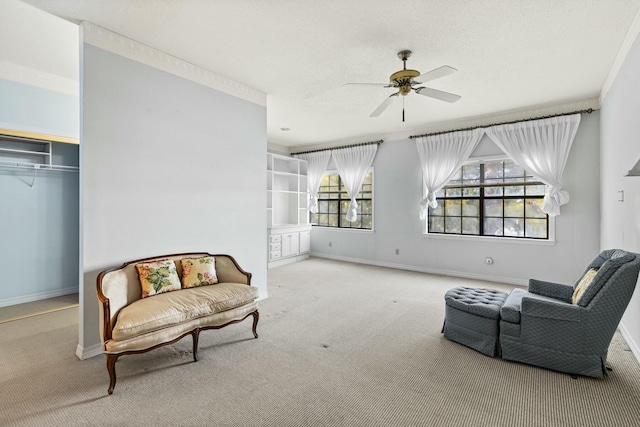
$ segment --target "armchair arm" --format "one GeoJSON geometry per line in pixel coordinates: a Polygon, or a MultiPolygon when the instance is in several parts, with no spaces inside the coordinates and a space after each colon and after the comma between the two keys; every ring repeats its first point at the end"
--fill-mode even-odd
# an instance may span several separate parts
{"type": "Polygon", "coordinates": [[[528,291],[532,293],[557,299],[566,302],[570,302],[574,291],[573,286],[544,281],[533,279],[529,279],[528,291]]]}
{"type": "Polygon", "coordinates": [[[555,320],[573,322],[580,322],[581,320],[582,307],[559,301],[552,301],[539,299],[526,296],[522,298],[521,314],[524,316],[528,316],[551,319],[555,320]]]}

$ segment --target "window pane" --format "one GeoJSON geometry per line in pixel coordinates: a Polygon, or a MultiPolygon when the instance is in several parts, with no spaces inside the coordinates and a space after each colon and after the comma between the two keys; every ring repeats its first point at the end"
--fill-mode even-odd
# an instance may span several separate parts
{"type": "Polygon", "coordinates": [[[348,201],[342,200],[344,201],[340,201],[340,208],[341,214],[346,215],[348,210],[348,207],[350,203],[350,201],[348,201]]]}
{"type": "Polygon", "coordinates": [[[444,216],[444,203],[441,199],[439,202],[438,200],[438,206],[435,208],[433,208],[429,207],[429,215],[433,215],[444,216]]]}
{"type": "Polygon", "coordinates": [[[429,219],[429,231],[432,232],[440,232],[440,233],[444,232],[444,217],[438,216],[430,216],[429,219]]]}
{"type": "Polygon", "coordinates": [[[317,224],[318,222],[318,215],[317,213],[315,214],[311,214],[310,221],[310,223],[315,224],[313,223],[317,224]]]}
{"type": "Polygon", "coordinates": [[[336,214],[329,214],[328,217],[328,225],[332,227],[337,227],[339,226],[338,221],[339,216],[336,214]]]}
{"type": "MultiPolygon", "coordinates": [[[[445,192],[446,197],[461,197],[462,193],[462,189],[458,189],[446,189],[445,192]]],[[[451,183],[451,185],[457,185],[457,183],[451,183]]]]}
{"type": "Polygon", "coordinates": [[[446,200],[445,203],[445,215],[448,216],[460,216],[461,214],[461,201],[459,200],[446,200]]]}
{"type": "Polygon", "coordinates": [[[451,181],[457,181],[461,180],[461,169],[459,169],[456,173],[451,179],[451,181]]]}
{"type": "Polygon", "coordinates": [[[362,213],[365,214],[371,214],[372,212],[372,204],[371,200],[364,200],[358,202],[361,208],[362,213]]]}
{"type": "MultiPolygon", "coordinates": [[[[505,186],[504,189],[504,195],[507,196],[523,196],[524,194],[524,186],[505,186]]],[[[522,179],[518,178],[512,178],[510,179],[504,179],[505,183],[510,182],[522,182],[522,179]]]]}
{"type": "Polygon", "coordinates": [[[436,198],[440,198],[445,197],[445,190],[443,189],[439,190],[435,193],[436,198]]]}
{"type": "Polygon", "coordinates": [[[370,215],[363,215],[362,218],[362,228],[372,229],[372,216],[370,215]]]}
{"type": "Polygon", "coordinates": [[[538,238],[547,238],[547,219],[526,219],[525,237],[538,238]]]}
{"type": "Polygon", "coordinates": [[[325,202],[328,203],[328,212],[332,214],[337,214],[338,212],[338,201],[335,201],[331,200],[333,201],[325,202]]]}
{"type": "Polygon", "coordinates": [[[542,210],[543,199],[526,199],[525,210],[525,216],[529,218],[546,218],[546,214],[542,210]]]}
{"type": "Polygon", "coordinates": [[[543,196],[545,193],[545,185],[530,185],[526,186],[526,194],[529,195],[539,195],[543,196]]]}
{"type": "Polygon", "coordinates": [[[462,177],[465,180],[478,180],[480,177],[480,164],[476,164],[472,165],[467,165],[463,167],[462,172],[463,172],[462,177]]]}
{"type": "Polygon", "coordinates": [[[479,217],[480,211],[479,207],[480,201],[478,200],[468,200],[466,199],[461,201],[462,203],[462,215],[472,217],[479,217]]]}
{"type": "Polygon", "coordinates": [[[322,226],[327,226],[329,225],[328,220],[328,215],[324,214],[318,214],[318,224],[322,226]]]}
{"type": "Polygon", "coordinates": [[[328,213],[328,206],[329,202],[327,201],[319,201],[318,204],[318,212],[321,213],[328,213]]]}
{"type": "Polygon", "coordinates": [[[329,178],[329,185],[333,186],[334,187],[338,187],[339,183],[339,175],[337,174],[333,175],[330,175],[329,178]]]}
{"type": "MultiPolygon", "coordinates": [[[[504,199],[504,217],[524,217],[524,199],[504,199]]],[[[505,227],[506,229],[506,222],[505,227]]]]}
{"type": "Polygon", "coordinates": [[[484,177],[488,179],[495,178],[503,178],[503,162],[490,162],[484,164],[484,177]]]}
{"type": "Polygon", "coordinates": [[[484,212],[486,216],[493,217],[503,217],[503,202],[502,198],[497,200],[485,200],[484,205],[484,212]]]}
{"type": "MultiPolygon", "coordinates": [[[[485,196],[489,197],[492,196],[502,196],[503,192],[503,188],[501,187],[486,187],[484,188],[485,194],[485,196]]],[[[502,183],[502,180],[498,179],[489,179],[484,181],[487,184],[493,184],[502,183]]]]}
{"type": "Polygon", "coordinates": [[[459,217],[445,217],[445,232],[447,233],[451,233],[460,234],[461,230],[461,218],[459,217]]]}
{"type": "Polygon", "coordinates": [[[462,233],[465,234],[471,234],[478,235],[479,233],[479,218],[473,218],[463,217],[462,220],[462,233]]]}
{"type": "Polygon", "coordinates": [[[349,224],[351,228],[361,228],[361,217],[362,216],[358,215],[355,221],[350,222],[349,224]]]}
{"type": "Polygon", "coordinates": [[[504,236],[520,237],[524,237],[524,219],[518,218],[519,219],[513,218],[504,218],[504,236]]]}
{"type": "Polygon", "coordinates": [[[484,235],[501,236],[503,235],[503,222],[502,218],[488,218],[484,220],[484,235]]]}
{"type": "MultiPolygon", "coordinates": [[[[463,196],[468,197],[479,197],[480,195],[480,188],[478,187],[472,187],[470,188],[464,188],[463,191],[463,196]]],[[[466,182],[466,184],[474,184],[479,183],[479,180],[471,180],[466,182]]]]}
{"type": "Polygon", "coordinates": [[[505,178],[510,177],[523,177],[525,176],[525,172],[523,168],[518,165],[514,162],[504,162],[504,176],[505,178]]]}

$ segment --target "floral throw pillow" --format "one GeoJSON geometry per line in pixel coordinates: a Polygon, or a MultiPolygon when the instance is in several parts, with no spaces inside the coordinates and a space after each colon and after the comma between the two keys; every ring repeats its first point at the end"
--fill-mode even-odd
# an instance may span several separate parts
{"type": "Polygon", "coordinates": [[[161,293],[181,289],[181,285],[175,264],[172,260],[160,260],[136,265],[138,272],[142,290],[142,298],[152,296],[161,293]]]}
{"type": "Polygon", "coordinates": [[[181,260],[182,268],[182,288],[188,288],[216,284],[218,280],[215,267],[215,257],[202,257],[200,258],[186,258],[181,260]]]}
{"type": "Polygon", "coordinates": [[[574,290],[572,298],[572,304],[577,305],[580,299],[593,280],[597,274],[597,270],[591,267],[584,275],[574,290]]]}

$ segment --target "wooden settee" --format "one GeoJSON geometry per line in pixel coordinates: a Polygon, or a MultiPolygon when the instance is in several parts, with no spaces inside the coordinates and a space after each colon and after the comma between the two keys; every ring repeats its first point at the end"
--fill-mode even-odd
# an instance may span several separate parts
{"type": "Polygon", "coordinates": [[[193,359],[197,362],[198,338],[201,330],[218,329],[241,321],[253,315],[253,335],[258,338],[256,330],[259,317],[257,302],[258,289],[250,284],[251,274],[241,269],[233,257],[226,255],[215,255],[198,252],[167,255],[130,261],[119,267],[101,272],[97,279],[97,294],[100,302],[103,349],[110,378],[108,393],[112,395],[116,380],[115,363],[121,355],[143,353],[165,345],[172,344],[190,334],[193,339],[193,359]],[[212,285],[176,290],[142,298],[140,281],[136,265],[166,259],[173,260],[180,277],[182,273],[181,260],[187,258],[199,258],[209,256],[214,257],[218,283],[212,285]]]}

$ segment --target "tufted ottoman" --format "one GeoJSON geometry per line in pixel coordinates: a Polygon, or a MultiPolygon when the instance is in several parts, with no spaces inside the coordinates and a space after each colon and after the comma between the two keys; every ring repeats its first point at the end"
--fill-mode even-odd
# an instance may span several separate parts
{"type": "Polygon", "coordinates": [[[472,348],[482,353],[492,357],[497,355],[499,348],[498,344],[500,313],[500,309],[507,297],[508,294],[493,290],[463,287],[457,287],[445,292],[445,320],[443,328],[444,336],[449,339],[472,348]]]}

